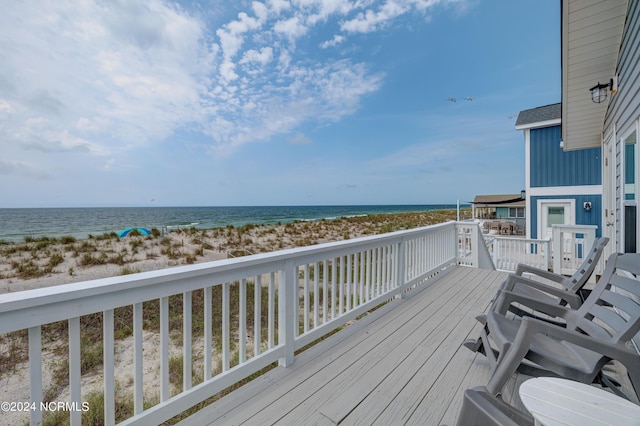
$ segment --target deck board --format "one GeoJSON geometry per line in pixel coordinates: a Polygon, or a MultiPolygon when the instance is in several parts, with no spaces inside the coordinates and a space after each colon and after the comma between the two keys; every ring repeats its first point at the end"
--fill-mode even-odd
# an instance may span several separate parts
{"type": "MultiPolygon", "coordinates": [[[[482,355],[472,353],[460,345],[466,338],[478,336],[480,326],[473,317],[486,311],[499,285],[506,277],[506,273],[461,267],[454,267],[423,290],[406,299],[396,299],[297,356],[294,364],[287,368],[276,368],[219,400],[183,421],[181,425],[203,425],[324,424],[364,425],[377,424],[454,425],[460,408],[464,389],[488,383],[490,374],[488,362],[482,355]]],[[[511,379],[503,392],[504,398],[522,408],[516,390],[525,377],[518,375],[511,379]]]]}

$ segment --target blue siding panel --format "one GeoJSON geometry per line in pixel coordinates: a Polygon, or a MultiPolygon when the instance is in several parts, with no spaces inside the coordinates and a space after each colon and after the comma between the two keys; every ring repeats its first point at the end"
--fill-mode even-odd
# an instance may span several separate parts
{"type": "Polygon", "coordinates": [[[541,196],[531,197],[529,205],[529,214],[531,218],[531,234],[532,238],[538,238],[538,217],[537,204],[538,200],[565,199],[575,199],[575,210],[574,214],[575,220],[575,224],[580,225],[597,225],[596,236],[600,238],[602,225],[601,221],[602,215],[602,199],[601,195],[561,195],[557,196],[541,196]],[[588,213],[583,207],[585,202],[591,202],[592,207],[588,213]]]}
{"type": "Polygon", "coordinates": [[[530,187],[572,186],[587,185],[601,185],[601,148],[596,148],[566,152],[560,147],[561,133],[560,126],[553,126],[545,128],[533,129],[530,132],[530,187]]]}

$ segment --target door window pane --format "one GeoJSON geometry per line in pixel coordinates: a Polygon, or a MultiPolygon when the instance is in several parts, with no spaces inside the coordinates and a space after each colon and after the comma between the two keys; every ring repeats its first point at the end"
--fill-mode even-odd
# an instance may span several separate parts
{"type": "Polygon", "coordinates": [[[557,224],[565,224],[564,215],[564,207],[548,207],[547,222],[547,226],[551,227],[552,225],[557,224]]]}
{"type": "Polygon", "coordinates": [[[625,148],[624,157],[624,182],[625,200],[635,200],[635,160],[636,138],[636,134],[635,131],[625,139],[624,150],[625,148]]]}

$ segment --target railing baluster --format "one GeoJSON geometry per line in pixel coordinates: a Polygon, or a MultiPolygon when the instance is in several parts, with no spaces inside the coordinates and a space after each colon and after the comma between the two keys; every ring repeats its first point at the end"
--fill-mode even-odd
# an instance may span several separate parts
{"type": "Polygon", "coordinates": [[[376,256],[375,254],[375,265],[376,273],[375,277],[376,285],[376,298],[382,294],[382,267],[381,269],[382,254],[379,247],[375,249],[376,256]]]}
{"type": "Polygon", "coordinates": [[[239,363],[241,364],[246,361],[247,357],[246,350],[246,339],[247,335],[246,320],[247,303],[246,298],[246,279],[242,278],[240,281],[239,298],[239,363]]]}
{"type": "Polygon", "coordinates": [[[134,414],[140,414],[143,410],[143,338],[143,303],[137,303],[133,305],[133,351],[134,373],[134,414]]]}
{"type": "Polygon", "coordinates": [[[388,275],[387,277],[388,266],[389,252],[388,247],[384,246],[386,247],[381,247],[383,259],[382,268],[382,275],[383,292],[387,292],[389,290],[388,275]]]}
{"type": "Polygon", "coordinates": [[[293,267],[294,273],[294,278],[295,282],[290,283],[292,286],[290,290],[293,294],[293,298],[295,305],[295,309],[293,309],[293,317],[295,326],[294,329],[294,336],[298,337],[299,333],[300,323],[300,318],[299,314],[300,308],[299,282],[300,267],[298,266],[293,267]]]}
{"type": "Polygon", "coordinates": [[[192,386],[192,292],[184,292],[183,295],[183,391],[189,390],[192,386]]]}
{"type": "Polygon", "coordinates": [[[346,256],[347,262],[346,269],[345,274],[346,272],[346,307],[345,312],[351,311],[352,299],[351,301],[352,295],[352,287],[351,289],[352,281],[352,255],[346,256]]]}
{"type": "Polygon", "coordinates": [[[208,286],[204,288],[204,307],[203,311],[204,319],[204,381],[209,380],[212,376],[212,344],[213,346],[212,337],[212,293],[213,295],[212,287],[208,286]]]}
{"type": "Polygon", "coordinates": [[[365,289],[364,285],[365,271],[366,262],[365,259],[365,252],[361,251],[359,254],[359,262],[360,266],[359,279],[359,292],[360,304],[364,304],[366,300],[365,289]]]}
{"type": "Polygon", "coordinates": [[[35,405],[35,410],[30,412],[30,425],[42,425],[42,414],[40,404],[43,400],[42,377],[42,356],[41,349],[42,345],[41,334],[41,326],[36,326],[28,329],[29,359],[30,398],[30,402],[35,405]]]}
{"type": "Polygon", "coordinates": [[[261,302],[262,291],[261,276],[257,275],[254,281],[254,356],[258,356],[261,352],[261,313],[262,309],[261,302]]]}
{"type": "Polygon", "coordinates": [[[346,260],[346,256],[340,256],[339,287],[339,302],[338,306],[339,312],[339,316],[344,313],[344,306],[345,280],[346,266],[345,268],[346,260]]]}
{"type": "Polygon", "coordinates": [[[103,312],[103,350],[104,354],[103,358],[104,366],[104,425],[115,425],[115,360],[114,351],[115,347],[114,340],[114,310],[110,309],[103,312]]]}
{"type": "Polygon", "coordinates": [[[275,346],[274,338],[275,334],[275,275],[272,271],[269,276],[268,301],[268,348],[270,349],[275,346]]]}
{"type": "Polygon", "coordinates": [[[319,306],[320,302],[319,283],[319,277],[320,273],[319,262],[315,262],[314,265],[313,290],[314,297],[313,324],[314,329],[320,325],[319,318],[319,306]]]}
{"type": "MultiPolygon", "coordinates": [[[[80,321],[80,317],[76,317],[68,319],[69,349],[69,377],[70,401],[77,404],[77,406],[81,406],[81,348],[80,321]]],[[[72,410],[70,413],[70,422],[72,426],[81,424],[81,410],[72,410]]]]}
{"type": "Polygon", "coordinates": [[[160,399],[162,403],[170,398],[169,375],[169,297],[162,297],[160,300],[160,382],[160,399]]]}
{"type": "Polygon", "coordinates": [[[223,372],[229,370],[230,366],[230,282],[224,282],[222,288],[222,368],[223,372]]]}
{"type": "Polygon", "coordinates": [[[369,301],[372,297],[371,278],[372,258],[372,254],[371,250],[367,250],[366,253],[366,289],[366,300],[369,301]]]}
{"type": "Polygon", "coordinates": [[[336,292],[337,270],[337,258],[333,258],[331,262],[332,262],[331,283],[331,315],[332,319],[336,319],[336,292]]]}
{"type": "Polygon", "coordinates": [[[304,332],[309,332],[309,296],[310,298],[309,289],[309,265],[305,262],[303,269],[303,275],[304,273],[303,282],[303,327],[304,332]]]}
{"type": "Polygon", "coordinates": [[[328,311],[329,283],[328,260],[324,259],[323,262],[323,324],[328,322],[328,311]]]}

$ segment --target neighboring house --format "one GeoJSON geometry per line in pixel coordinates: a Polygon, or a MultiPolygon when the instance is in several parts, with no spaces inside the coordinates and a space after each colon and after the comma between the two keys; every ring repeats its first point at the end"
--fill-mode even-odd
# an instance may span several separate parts
{"type": "Polygon", "coordinates": [[[526,211],[526,203],[524,192],[517,194],[477,195],[472,202],[472,215],[473,219],[480,219],[483,224],[483,230],[487,233],[491,231],[502,234],[511,235],[524,235],[526,211]]]}
{"type": "Polygon", "coordinates": [[[516,130],[524,130],[525,148],[525,179],[527,207],[526,220],[526,238],[550,239],[553,224],[597,225],[596,235],[601,236],[602,220],[602,192],[601,151],[600,147],[572,152],[564,152],[561,142],[561,103],[520,111],[516,124],[516,130]]]}
{"type": "Polygon", "coordinates": [[[638,224],[637,205],[640,197],[639,172],[640,151],[637,146],[640,129],[640,34],[640,1],[614,0],[603,1],[591,0],[562,0],[562,136],[565,151],[578,153],[598,149],[602,151],[602,212],[603,234],[611,239],[606,252],[639,252],[639,228],[638,224]]]}
{"type": "Polygon", "coordinates": [[[471,203],[473,208],[473,218],[490,219],[525,219],[525,200],[523,192],[518,194],[477,195],[471,203]]]}

